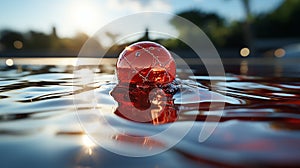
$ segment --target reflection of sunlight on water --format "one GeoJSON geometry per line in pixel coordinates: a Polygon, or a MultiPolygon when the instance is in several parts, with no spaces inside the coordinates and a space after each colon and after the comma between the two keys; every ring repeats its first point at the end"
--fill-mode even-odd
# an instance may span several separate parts
{"type": "Polygon", "coordinates": [[[248,61],[247,60],[243,60],[242,62],[241,60],[240,67],[240,73],[243,75],[247,75],[248,69],[248,61]]]}
{"type": "Polygon", "coordinates": [[[82,144],[86,149],[88,154],[91,155],[93,154],[93,148],[95,145],[95,144],[87,135],[83,135],[82,138],[82,144]]]}
{"type": "Polygon", "coordinates": [[[12,62],[13,62],[13,65],[69,65],[73,66],[77,65],[77,63],[84,65],[97,65],[98,67],[100,59],[103,63],[104,61],[106,65],[113,65],[116,63],[116,59],[106,58],[80,58],[80,60],[77,59],[79,58],[73,57],[74,58],[69,57],[59,58],[52,58],[48,57],[50,58],[18,58],[2,59],[0,58],[1,64],[3,60],[7,66],[7,61],[12,62]]]}
{"type": "MultiPolygon", "coordinates": [[[[167,159],[177,167],[187,164],[199,163],[203,160],[207,163],[225,163],[230,162],[236,158],[236,154],[240,154],[242,162],[236,160],[236,166],[243,166],[245,162],[249,163],[253,160],[258,159],[263,163],[270,165],[272,160],[275,165],[279,156],[273,153],[285,153],[280,160],[288,160],[290,164],[298,163],[299,149],[299,132],[300,128],[299,113],[299,92],[300,86],[296,78],[289,78],[282,74],[283,78],[260,77],[260,72],[272,76],[275,69],[279,73],[287,68],[297,67],[297,60],[275,59],[276,63],[270,59],[240,58],[233,61],[227,60],[236,73],[240,72],[257,75],[258,77],[229,74],[225,77],[219,76],[195,76],[191,78],[200,81],[199,87],[209,86],[208,82],[212,80],[217,81],[216,87],[222,89],[227,87],[229,93],[226,97],[226,107],[220,124],[209,140],[204,143],[198,143],[196,138],[199,134],[199,128],[203,127],[203,122],[208,115],[215,116],[219,115],[218,111],[209,111],[205,108],[210,105],[212,95],[205,90],[201,90],[200,95],[201,106],[181,106],[179,114],[180,120],[174,123],[180,133],[182,126],[187,124],[192,116],[197,116],[195,126],[176,146],[156,157],[149,157],[144,160],[126,157],[120,157],[109,152],[97,145],[96,138],[85,135],[80,124],[74,122],[73,109],[72,90],[77,95],[88,95],[92,93],[96,95],[98,106],[111,124],[115,124],[117,130],[124,131],[129,135],[119,134],[107,136],[105,127],[102,127],[104,134],[100,134],[99,138],[109,144],[116,145],[111,147],[121,147],[129,151],[139,150],[154,150],[165,148],[176,135],[177,131],[161,138],[149,137],[154,133],[161,131],[169,126],[147,126],[143,124],[132,124],[128,121],[123,120],[109,111],[116,106],[110,96],[111,85],[101,85],[107,81],[111,81],[113,75],[104,73],[95,75],[95,79],[89,82],[93,82],[99,86],[83,88],[72,84],[76,81],[71,73],[66,72],[66,68],[57,68],[53,66],[27,66],[27,61],[35,61],[46,64],[60,62],[60,58],[26,58],[23,65],[19,58],[12,59],[15,66],[8,68],[6,62],[9,58],[5,58],[0,60],[3,66],[2,79],[1,105],[3,112],[1,117],[1,140],[2,162],[13,162],[16,158],[20,158],[19,165],[32,161],[36,162],[37,167],[44,167],[39,165],[52,163],[51,167],[107,167],[111,165],[116,167],[120,164],[126,167],[138,167],[137,163],[146,167],[164,166],[167,159]],[[267,146],[265,142],[273,144],[272,149],[262,147],[267,146]],[[24,73],[16,74],[17,70],[24,73]],[[263,146],[258,142],[262,140],[263,146]],[[18,152],[21,146],[22,151],[18,152]]],[[[89,115],[90,105],[85,103],[92,100],[84,97],[84,101],[80,102],[78,112],[86,117],[82,120],[93,126],[99,122],[99,115],[89,115]]],[[[183,97],[177,96],[177,102],[195,101],[192,96],[183,97]]],[[[214,100],[224,101],[224,97],[215,96],[214,100]]],[[[82,67],[84,74],[93,73],[82,67]]],[[[182,79],[189,73],[182,70],[182,79]]],[[[111,63],[103,64],[103,69],[111,63]]],[[[61,58],[68,61],[74,58],[61,58]]],[[[98,128],[92,127],[95,131],[99,132],[98,128]]],[[[193,90],[185,95],[192,95],[193,90]]],[[[188,165],[184,167],[194,167],[188,165]]]]}
{"type": "Polygon", "coordinates": [[[79,142],[82,147],[81,146],[81,150],[78,151],[75,161],[76,167],[94,167],[93,165],[101,164],[98,162],[101,160],[99,156],[99,152],[93,149],[96,147],[96,144],[92,141],[88,135],[85,134],[81,136],[81,141],[79,142]]]}

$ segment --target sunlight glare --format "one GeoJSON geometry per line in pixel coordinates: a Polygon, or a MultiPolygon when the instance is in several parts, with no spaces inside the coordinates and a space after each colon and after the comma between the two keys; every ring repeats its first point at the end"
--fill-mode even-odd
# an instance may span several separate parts
{"type": "Polygon", "coordinates": [[[101,15],[100,11],[95,7],[98,5],[95,5],[89,1],[75,1],[70,9],[70,26],[74,26],[75,28],[76,29],[85,33],[89,35],[91,35],[100,28],[101,22],[101,15]]]}
{"type": "Polygon", "coordinates": [[[83,135],[82,138],[82,143],[85,147],[90,148],[94,147],[95,145],[95,143],[90,139],[91,138],[87,136],[89,135],[83,135]]]}
{"type": "Polygon", "coordinates": [[[131,47],[127,46],[126,45],[125,50],[132,51],[133,49],[131,47]]]}
{"type": "Polygon", "coordinates": [[[91,140],[89,136],[85,135],[83,135],[82,138],[82,144],[86,149],[88,154],[91,155],[93,154],[93,148],[95,145],[95,143],[91,140]]]}

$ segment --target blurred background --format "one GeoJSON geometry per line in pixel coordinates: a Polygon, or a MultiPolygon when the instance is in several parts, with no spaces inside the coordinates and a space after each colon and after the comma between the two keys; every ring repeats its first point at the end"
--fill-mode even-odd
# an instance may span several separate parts
{"type": "MultiPolygon", "coordinates": [[[[113,20],[126,15],[146,11],[152,11],[165,12],[176,14],[189,20],[200,27],[212,41],[222,58],[261,57],[273,58],[288,57],[297,57],[300,53],[300,23],[297,21],[300,16],[300,1],[296,0],[209,0],[211,1],[203,0],[183,1],[179,0],[172,1],[153,0],[88,0],[84,1],[76,0],[66,0],[62,1],[56,0],[23,0],[25,1],[13,0],[8,1],[0,0],[0,57],[44,57],[77,56],[80,49],[84,42],[102,27],[113,20]]],[[[143,24],[145,32],[144,35],[127,43],[140,40],[151,40],[159,42],[169,49],[184,51],[188,48],[177,39],[164,38],[151,35],[151,28],[143,24]]],[[[107,31],[105,38],[96,40],[99,46],[104,49],[111,48],[108,54],[111,57],[117,57],[119,51],[123,49],[126,44],[117,42],[120,34],[107,31]]],[[[183,28],[171,18],[168,19],[163,27],[178,34],[178,38],[186,36],[191,32],[183,28]]],[[[191,54],[183,54],[187,57],[191,54]]]]}

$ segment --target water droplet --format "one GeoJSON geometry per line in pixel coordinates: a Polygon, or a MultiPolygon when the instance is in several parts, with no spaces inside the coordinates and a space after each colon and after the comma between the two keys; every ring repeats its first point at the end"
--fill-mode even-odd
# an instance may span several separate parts
{"type": "Polygon", "coordinates": [[[154,50],[154,48],[152,47],[148,48],[151,50],[154,50]]]}

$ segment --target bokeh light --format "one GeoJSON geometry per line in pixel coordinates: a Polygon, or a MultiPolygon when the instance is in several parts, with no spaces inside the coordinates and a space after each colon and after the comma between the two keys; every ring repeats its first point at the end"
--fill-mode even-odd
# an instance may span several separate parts
{"type": "Polygon", "coordinates": [[[279,57],[279,58],[284,56],[286,52],[285,51],[284,49],[280,48],[276,49],[274,52],[274,56],[279,57]]]}
{"type": "Polygon", "coordinates": [[[242,57],[246,57],[249,56],[250,52],[249,48],[245,48],[247,47],[243,48],[240,50],[240,54],[242,57]]]}
{"type": "Polygon", "coordinates": [[[18,40],[17,40],[13,42],[13,46],[17,49],[22,49],[23,47],[23,42],[18,40]]]}
{"type": "Polygon", "coordinates": [[[11,59],[7,59],[6,61],[6,65],[9,66],[13,66],[14,65],[14,61],[11,59]]]}

